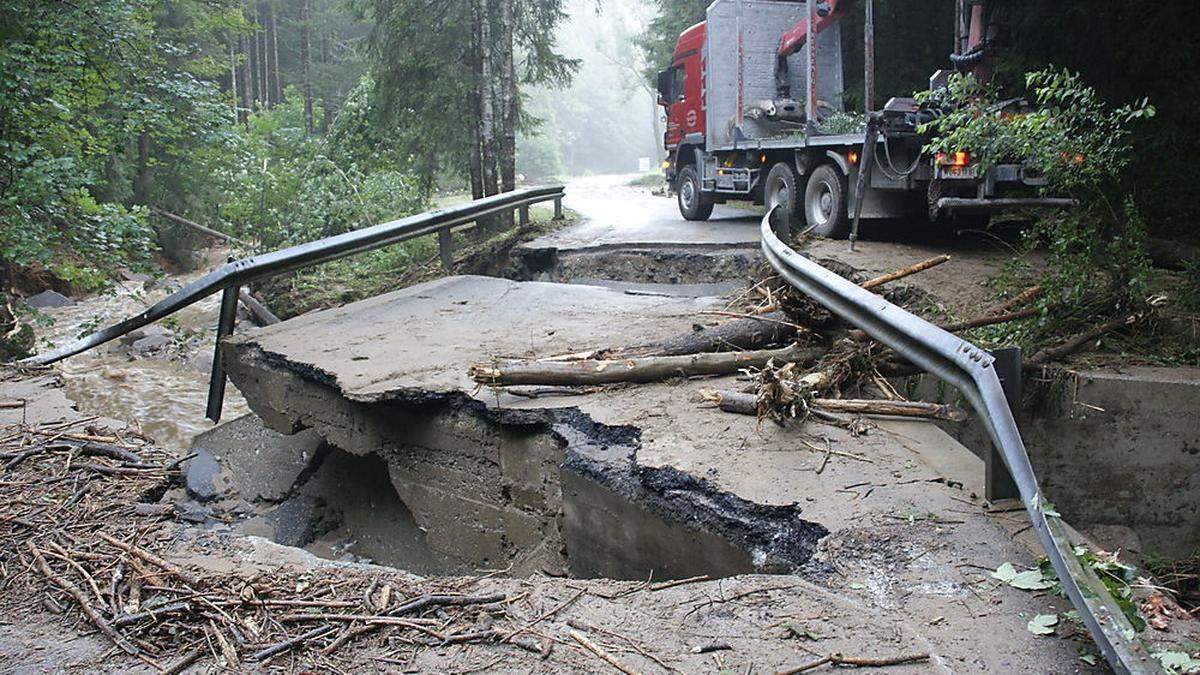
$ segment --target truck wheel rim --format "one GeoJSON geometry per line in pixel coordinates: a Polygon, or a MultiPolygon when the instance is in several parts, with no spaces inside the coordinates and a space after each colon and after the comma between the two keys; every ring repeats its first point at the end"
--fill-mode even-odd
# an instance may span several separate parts
{"type": "Polygon", "coordinates": [[[695,195],[695,186],[690,178],[684,181],[680,189],[680,197],[686,210],[692,208],[695,195]]]}
{"type": "Polygon", "coordinates": [[[829,221],[833,210],[833,199],[832,190],[827,183],[821,182],[818,186],[818,190],[810,201],[809,208],[810,216],[814,224],[823,224],[829,221]]]}

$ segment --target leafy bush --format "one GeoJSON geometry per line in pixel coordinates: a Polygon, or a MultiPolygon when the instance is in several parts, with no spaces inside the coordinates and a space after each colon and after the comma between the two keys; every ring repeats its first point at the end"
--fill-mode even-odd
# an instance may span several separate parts
{"type": "Polygon", "coordinates": [[[994,88],[981,84],[971,76],[953,75],[946,89],[919,94],[919,99],[939,103],[946,113],[921,129],[934,134],[926,149],[933,153],[967,151],[983,170],[1000,162],[1022,162],[1047,177],[1044,194],[1075,197],[1078,207],[1040,215],[1028,240],[1030,246],[1044,242],[1050,253],[1044,302],[1083,315],[1128,311],[1145,300],[1149,264],[1144,249],[1146,228],[1133,196],[1120,184],[1119,175],[1133,153],[1129,141],[1130,124],[1156,114],[1147,100],[1113,109],[1101,101],[1093,88],[1084,84],[1078,74],[1062,70],[1049,69],[1026,74],[1026,84],[1032,97],[1032,109],[1015,112],[994,88]]]}

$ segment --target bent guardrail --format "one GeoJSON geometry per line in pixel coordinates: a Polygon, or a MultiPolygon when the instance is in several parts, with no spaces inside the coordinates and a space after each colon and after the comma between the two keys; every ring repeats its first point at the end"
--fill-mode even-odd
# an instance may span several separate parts
{"type": "Polygon", "coordinates": [[[1061,585],[1111,667],[1118,673],[1163,673],[1161,666],[1133,639],[1134,629],[1096,573],[1078,562],[1062,521],[1045,515],[1037,481],[998,377],[992,365],[993,358],[987,351],[914,315],[817,264],[788,247],[771,229],[772,207],[763,218],[761,227],[762,251],[775,271],[787,282],[920,367],[959,389],[977,411],[1016,483],[1033,528],[1060,579],[1061,585]]]}
{"type": "Polygon", "coordinates": [[[220,420],[226,379],[219,352],[221,339],[233,333],[240,287],[257,280],[382,247],[429,234],[437,233],[442,262],[448,269],[451,261],[451,230],[499,212],[519,210],[521,224],[528,222],[528,206],[539,202],[554,201],[554,218],[562,218],[563,185],[521,189],[488,197],[463,204],[423,213],[267,253],[232,261],[197,279],[138,314],[106,328],[94,332],[72,343],[23,360],[22,364],[47,365],[103,344],[169,315],[219,291],[222,295],[213,365],[210,379],[207,417],[215,422],[220,420]]]}

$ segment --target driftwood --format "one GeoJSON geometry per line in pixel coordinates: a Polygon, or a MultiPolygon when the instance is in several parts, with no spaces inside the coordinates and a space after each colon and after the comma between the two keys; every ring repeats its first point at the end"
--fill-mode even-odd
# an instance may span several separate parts
{"type": "Polygon", "coordinates": [[[741,318],[712,327],[697,325],[697,329],[688,333],[680,334],[659,342],[611,351],[606,355],[613,359],[652,356],[673,356],[712,352],[719,352],[766,348],[787,343],[796,337],[798,329],[782,311],[773,311],[760,316],[741,318]]]}
{"type": "Polygon", "coordinates": [[[948,255],[941,255],[917,263],[912,265],[871,279],[860,283],[859,286],[865,289],[870,289],[911,275],[928,269],[949,261],[952,258],[948,255]]]}
{"type": "MultiPolygon", "coordinates": [[[[954,421],[966,420],[966,414],[953,406],[924,402],[877,400],[813,398],[810,403],[813,408],[836,413],[846,413],[914,417],[954,421]]],[[[757,395],[751,393],[717,390],[706,397],[717,403],[721,410],[741,414],[758,415],[757,395]]]]}
{"type": "Polygon", "coordinates": [[[469,369],[470,377],[479,384],[496,386],[517,385],[591,385],[624,382],[646,383],[677,377],[733,374],[744,368],[762,368],[768,361],[805,363],[812,363],[823,354],[823,350],[793,346],[776,349],[730,352],[705,353],[676,356],[657,356],[623,359],[591,359],[572,361],[508,361],[491,364],[472,364],[469,369]]]}

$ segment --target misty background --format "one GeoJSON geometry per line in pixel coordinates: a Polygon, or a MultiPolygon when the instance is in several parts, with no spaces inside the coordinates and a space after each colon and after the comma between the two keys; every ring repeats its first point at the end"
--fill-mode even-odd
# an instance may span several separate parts
{"type": "Polygon", "coordinates": [[[643,31],[655,10],[640,0],[569,0],[563,5],[569,17],[556,33],[557,48],[564,56],[581,61],[570,87],[559,89],[529,87],[525,109],[542,122],[518,137],[517,169],[529,180],[559,176],[637,172],[639,157],[650,158],[652,169],[659,158],[661,140],[655,137],[654,116],[662,113],[655,105],[656,95],[642,77],[643,62],[632,40],[643,31]]]}

